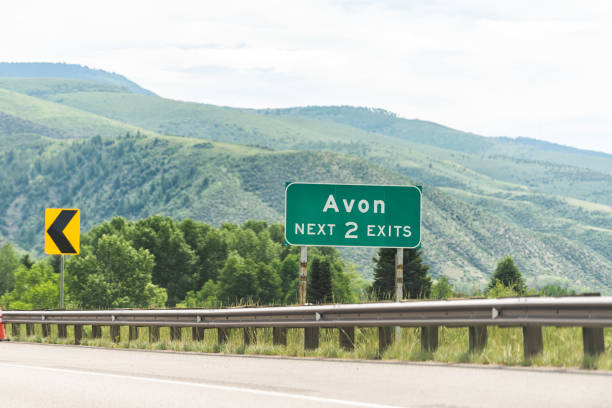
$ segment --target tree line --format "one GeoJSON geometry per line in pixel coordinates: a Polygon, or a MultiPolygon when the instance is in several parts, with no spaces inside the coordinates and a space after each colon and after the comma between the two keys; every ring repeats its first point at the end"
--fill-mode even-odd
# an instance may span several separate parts
{"type": "MultiPolygon", "coordinates": [[[[241,225],[227,223],[218,228],[188,219],[180,221],[161,216],[152,216],[135,222],[116,217],[93,228],[81,237],[81,254],[68,258],[65,271],[67,308],[88,309],[170,307],[217,307],[241,304],[293,304],[297,303],[299,274],[299,247],[284,246],[284,225],[257,221],[248,221],[241,225]]],[[[366,300],[394,300],[395,282],[395,248],[380,248],[374,260],[374,281],[370,284],[360,278],[352,267],[344,263],[338,251],[332,247],[310,247],[308,254],[308,303],[348,303],[366,300]]],[[[59,307],[59,255],[34,262],[27,253],[20,257],[8,242],[0,248],[0,305],[12,309],[50,309],[59,307]]],[[[433,282],[419,248],[404,250],[404,298],[442,299],[457,296],[447,278],[443,277],[433,282]]],[[[528,289],[520,272],[511,257],[500,260],[485,293],[491,297],[524,295],[528,289]]],[[[570,294],[565,288],[548,287],[548,295],[570,294]]]]}
{"type": "MultiPolygon", "coordinates": [[[[242,303],[267,304],[290,304],[296,302],[299,274],[299,247],[283,246],[284,232],[282,224],[271,224],[261,221],[249,221],[239,226],[228,222],[218,228],[188,219],[179,222],[168,217],[152,216],[141,220],[129,222],[118,216],[93,228],[81,237],[81,254],[68,258],[65,269],[66,299],[68,307],[90,309],[94,308],[204,306],[209,307],[242,303]]],[[[57,308],[57,271],[59,267],[59,257],[51,257],[29,265],[22,264],[10,244],[5,244],[0,251],[0,293],[4,293],[0,301],[6,308],[57,308]],[[31,297],[34,292],[44,292],[44,296],[31,297]],[[40,302],[41,297],[49,298],[49,302],[40,302]]],[[[354,302],[364,283],[351,268],[345,265],[338,251],[333,248],[310,248],[309,254],[312,294],[317,293],[319,265],[324,267],[325,283],[320,296],[311,298],[312,302],[354,302]]]]}

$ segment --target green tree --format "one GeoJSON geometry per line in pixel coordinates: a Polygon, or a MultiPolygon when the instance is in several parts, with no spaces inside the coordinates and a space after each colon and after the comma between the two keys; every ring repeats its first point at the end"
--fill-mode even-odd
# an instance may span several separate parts
{"type": "Polygon", "coordinates": [[[551,284],[543,287],[538,291],[540,295],[545,296],[576,296],[576,290],[563,286],[551,284]]]}
{"type": "Polygon", "coordinates": [[[524,295],[527,288],[522,275],[518,268],[515,264],[512,257],[508,256],[499,261],[488,286],[488,290],[492,289],[496,286],[498,281],[504,286],[513,289],[519,295],[524,295]]]}
{"type": "Polygon", "coordinates": [[[21,264],[25,266],[26,268],[30,269],[35,263],[35,261],[33,261],[28,253],[25,253],[20,259],[21,264]]]}
{"type": "Polygon", "coordinates": [[[184,299],[187,292],[194,289],[194,277],[197,258],[194,252],[186,242],[182,232],[170,217],[153,216],[129,225],[127,235],[134,248],[147,249],[154,258],[154,267],[152,275],[152,283],[167,289],[168,297],[168,305],[172,307],[184,299]]]}
{"type": "Polygon", "coordinates": [[[111,235],[126,236],[127,223],[125,219],[121,217],[115,217],[110,220],[94,227],[81,238],[81,246],[89,246],[97,249],[99,239],[106,235],[111,235]]]}
{"type": "Polygon", "coordinates": [[[307,290],[308,301],[315,304],[328,303],[332,301],[332,284],[331,269],[329,261],[316,258],[311,263],[309,277],[308,292],[307,290]]]}
{"type": "Polygon", "coordinates": [[[347,273],[338,253],[338,258],[334,261],[328,261],[331,269],[332,287],[332,297],[330,301],[342,303],[351,303],[355,301],[356,295],[353,284],[351,280],[351,274],[347,273]]]}
{"type": "Polygon", "coordinates": [[[253,261],[245,259],[233,250],[230,254],[219,276],[219,297],[222,302],[226,304],[237,304],[241,302],[250,301],[259,298],[259,289],[256,269],[256,265],[253,261]]]}
{"type": "Polygon", "coordinates": [[[440,300],[442,299],[446,299],[450,298],[453,294],[453,287],[449,282],[448,278],[444,276],[439,279],[436,283],[432,285],[431,292],[431,298],[440,300]]]}
{"type": "Polygon", "coordinates": [[[228,245],[225,233],[204,223],[196,222],[190,219],[185,219],[178,225],[183,234],[186,242],[196,255],[196,260],[193,278],[193,289],[197,290],[210,280],[216,280],[228,256],[228,245]]]}
{"type": "Polygon", "coordinates": [[[53,268],[46,262],[42,261],[32,265],[29,269],[26,265],[21,265],[15,272],[15,285],[12,291],[5,293],[0,299],[0,303],[6,308],[16,310],[49,309],[57,309],[59,306],[59,276],[53,272],[53,268]]]}
{"type": "Polygon", "coordinates": [[[278,272],[280,268],[280,263],[277,259],[268,264],[262,263],[257,264],[257,275],[259,290],[258,302],[262,304],[271,304],[282,301],[281,282],[278,272]]]}
{"type": "MultiPolygon", "coordinates": [[[[429,266],[423,263],[422,255],[420,249],[404,249],[403,254],[403,297],[412,299],[429,297],[432,283],[431,278],[428,274],[429,266]]],[[[374,258],[375,265],[374,272],[374,281],[372,287],[373,294],[379,299],[394,299],[395,289],[395,258],[397,250],[393,248],[379,248],[377,258],[374,258]]]]}
{"type": "Polygon", "coordinates": [[[332,288],[332,295],[331,302],[348,303],[355,301],[355,297],[349,274],[346,271],[345,265],[339,252],[335,247],[317,247],[309,249],[309,258],[314,259],[318,257],[321,261],[327,261],[329,264],[331,272],[332,288]]]}
{"type": "Polygon", "coordinates": [[[512,287],[504,285],[501,281],[497,280],[496,281],[495,285],[487,289],[486,296],[489,298],[499,298],[514,297],[519,296],[519,293],[512,287]]]}
{"type": "Polygon", "coordinates": [[[270,234],[268,230],[263,230],[257,233],[257,237],[255,249],[255,253],[253,258],[256,262],[260,263],[270,263],[274,260],[278,259],[279,256],[282,251],[281,245],[272,241],[270,234]]]}
{"type": "Polygon", "coordinates": [[[283,224],[275,223],[270,226],[268,230],[270,235],[270,237],[275,243],[282,244],[284,243],[284,226],[283,224]]]}
{"type": "Polygon", "coordinates": [[[104,235],[99,239],[97,248],[85,249],[82,254],[72,257],[67,264],[66,282],[70,299],[81,307],[86,309],[132,307],[160,307],[164,305],[167,297],[164,289],[158,287],[151,282],[154,263],[154,258],[146,249],[134,249],[125,238],[117,235],[104,235]]]}
{"type": "Polygon", "coordinates": [[[186,296],[185,301],[180,304],[180,307],[194,308],[199,307],[210,307],[212,308],[221,306],[221,302],[219,300],[219,284],[209,279],[202,287],[199,291],[189,291],[186,296]]]}
{"type": "Polygon", "coordinates": [[[14,286],[14,278],[15,270],[21,265],[17,254],[10,243],[6,242],[0,249],[0,295],[6,292],[13,290],[14,286]]]}
{"type": "Polygon", "coordinates": [[[254,220],[249,220],[242,224],[241,228],[245,229],[249,229],[253,231],[257,234],[268,229],[268,224],[266,221],[254,220]]]}
{"type": "Polygon", "coordinates": [[[281,290],[284,295],[295,289],[293,284],[299,277],[299,255],[295,254],[290,254],[285,257],[281,263],[279,274],[281,283],[281,290]]]}
{"type": "Polygon", "coordinates": [[[257,249],[258,238],[256,233],[251,229],[245,229],[239,228],[228,234],[230,243],[230,250],[236,251],[241,257],[255,260],[259,256],[257,249]]]}
{"type": "Polygon", "coordinates": [[[61,269],[61,255],[52,255],[48,257],[48,262],[53,268],[55,273],[60,273],[61,269]]]}

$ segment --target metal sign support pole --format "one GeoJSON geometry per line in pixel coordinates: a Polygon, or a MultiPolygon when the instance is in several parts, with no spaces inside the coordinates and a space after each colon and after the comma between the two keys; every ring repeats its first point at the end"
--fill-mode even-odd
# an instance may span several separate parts
{"type": "Polygon", "coordinates": [[[396,254],[396,260],[395,264],[396,268],[395,279],[396,283],[395,292],[395,298],[396,302],[401,302],[403,295],[403,252],[403,248],[398,248],[396,254]]]}
{"type": "MultiPolygon", "coordinates": [[[[403,254],[404,252],[403,248],[397,248],[395,260],[395,298],[396,302],[401,302],[403,295],[403,254]]],[[[396,342],[398,342],[401,340],[401,328],[397,326],[395,332],[396,342]]]]}
{"type": "Polygon", "coordinates": [[[64,273],[65,255],[62,254],[61,257],[60,279],[60,309],[64,309],[64,273]]]}
{"type": "Polygon", "coordinates": [[[307,247],[303,245],[300,249],[300,265],[299,288],[299,295],[298,304],[306,304],[307,284],[307,247]]]}

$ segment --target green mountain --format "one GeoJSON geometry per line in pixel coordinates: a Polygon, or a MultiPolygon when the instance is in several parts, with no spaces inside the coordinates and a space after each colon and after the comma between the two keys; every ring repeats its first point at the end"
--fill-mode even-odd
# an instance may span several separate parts
{"type": "Polygon", "coordinates": [[[538,140],[522,137],[514,138],[497,138],[485,137],[453,129],[428,121],[405,119],[385,110],[360,107],[340,106],[330,106],[324,107],[314,106],[283,109],[268,109],[255,111],[263,114],[281,116],[287,115],[312,118],[344,124],[371,132],[393,136],[400,139],[466,153],[471,153],[497,155],[503,155],[520,159],[528,159],[565,165],[571,165],[612,173],[612,155],[605,153],[578,149],[538,140]]]}
{"type": "MultiPolygon", "coordinates": [[[[286,180],[425,185],[423,252],[435,275],[446,275],[467,288],[483,284],[499,258],[511,254],[532,283],[542,284],[553,281],[608,291],[612,285],[612,191],[612,156],[523,140],[487,138],[454,130],[430,122],[405,120],[382,110],[345,107],[318,107],[257,111],[175,101],[77,80],[0,78],[0,137],[5,141],[0,148],[0,168],[9,170],[1,176],[0,233],[25,248],[40,250],[42,230],[42,209],[52,206],[76,206],[83,209],[86,228],[115,215],[137,218],[159,213],[181,218],[190,217],[217,225],[257,218],[282,222],[284,184],[286,180]]],[[[372,250],[343,250],[347,258],[358,263],[364,276],[370,275],[372,250]]]]}
{"type": "MultiPolygon", "coordinates": [[[[360,108],[319,108],[325,112],[350,112],[349,118],[363,114],[356,126],[387,131],[379,122],[386,119],[402,124],[401,128],[407,136],[400,137],[398,132],[388,130],[388,134],[374,133],[345,124],[292,114],[282,114],[278,111],[265,111],[261,114],[209,105],[180,102],[149,96],[96,92],[80,92],[62,95],[54,99],[63,104],[158,132],[280,149],[301,149],[331,151],[359,157],[409,177],[418,183],[442,188],[462,199],[479,206],[527,229],[556,234],[561,230],[566,230],[571,239],[586,240],[603,256],[612,260],[612,252],[607,249],[610,244],[610,210],[612,206],[612,172],[601,171],[612,167],[612,158],[577,151],[571,153],[576,160],[596,166],[602,170],[561,164],[568,153],[550,149],[529,151],[533,159],[526,159],[528,147],[511,142],[464,133],[426,122],[405,120],[385,112],[360,108]],[[368,114],[374,116],[376,125],[366,125],[368,114]],[[443,135],[450,140],[445,148],[443,135]],[[457,145],[463,150],[453,150],[457,145]]],[[[291,113],[299,110],[284,110],[291,113]]]]}
{"type": "Polygon", "coordinates": [[[119,88],[129,92],[148,95],[154,95],[152,92],[145,89],[121,75],[97,69],[92,69],[88,67],[74,64],[58,63],[16,63],[0,62],[0,77],[11,78],[60,78],[65,79],[87,81],[100,84],[104,84],[119,88]]]}
{"type": "Polygon", "coordinates": [[[11,122],[19,121],[43,128],[48,131],[39,130],[40,134],[51,137],[76,138],[98,135],[105,136],[112,136],[130,131],[136,132],[142,129],[138,127],[119,122],[84,111],[49,102],[42,99],[11,91],[0,88],[0,112],[11,122]]]}

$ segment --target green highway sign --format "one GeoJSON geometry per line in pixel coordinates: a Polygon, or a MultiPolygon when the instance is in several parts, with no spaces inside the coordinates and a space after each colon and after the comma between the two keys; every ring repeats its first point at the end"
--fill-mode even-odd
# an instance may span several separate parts
{"type": "Polygon", "coordinates": [[[287,183],[285,191],[285,239],[290,245],[311,246],[385,247],[402,248],[414,248],[420,246],[421,206],[422,191],[420,187],[412,186],[362,185],[294,183],[287,183]]]}

